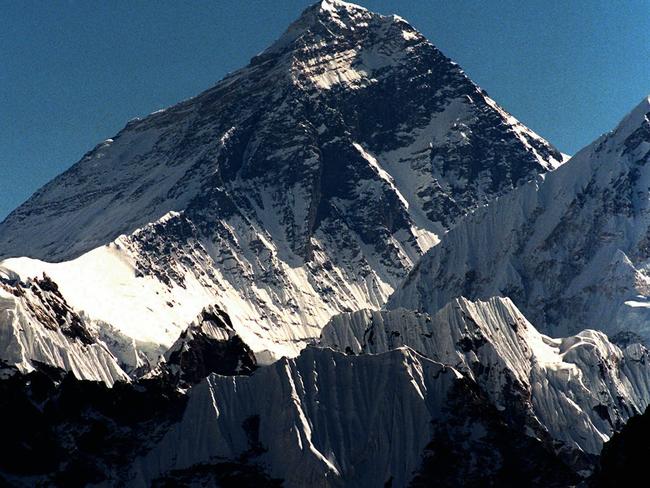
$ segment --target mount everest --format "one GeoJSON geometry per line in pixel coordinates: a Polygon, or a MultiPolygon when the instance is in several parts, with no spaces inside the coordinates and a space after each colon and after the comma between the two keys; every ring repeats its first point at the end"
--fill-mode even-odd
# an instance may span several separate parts
{"type": "Polygon", "coordinates": [[[0,223],[0,412],[8,438],[0,450],[0,480],[12,486],[306,486],[574,486],[600,470],[599,455],[604,444],[650,404],[647,302],[647,164],[650,156],[650,99],[645,100],[617,127],[567,161],[565,156],[505,111],[405,20],[336,0],[324,0],[306,9],[278,40],[243,67],[196,97],[130,123],[40,190],[0,223]],[[31,466],[20,459],[36,451],[43,460],[31,466]]]}
{"type": "Polygon", "coordinates": [[[231,316],[240,334],[264,362],[299,352],[334,314],[361,308],[379,308],[423,253],[464,213],[561,163],[562,155],[500,108],[455,65],[401,18],[381,16],[350,4],[326,2],[307,9],[279,40],[244,67],[199,96],[140,120],[131,121],[118,135],[99,145],[73,167],[44,187],[0,224],[0,258],[20,257],[1,264],[26,278],[47,272],[74,308],[132,338],[153,362],[204,307],[216,303],[231,316]]]}

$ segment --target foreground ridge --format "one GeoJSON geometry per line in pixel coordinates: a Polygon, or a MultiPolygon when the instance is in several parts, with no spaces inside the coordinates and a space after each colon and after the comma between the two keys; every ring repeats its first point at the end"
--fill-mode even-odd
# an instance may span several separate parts
{"type": "Polygon", "coordinates": [[[433,316],[401,309],[386,311],[362,311],[336,316],[323,330],[320,344],[353,354],[379,353],[401,346],[408,346],[433,359],[453,366],[477,382],[497,406],[512,416],[524,415],[530,425],[539,425],[568,451],[576,449],[595,455],[599,454],[604,442],[631,417],[642,413],[650,402],[650,357],[647,349],[638,343],[622,349],[611,343],[603,333],[586,329],[574,336],[556,339],[541,335],[508,298],[497,298],[474,302],[461,298],[452,301],[433,316]]]}

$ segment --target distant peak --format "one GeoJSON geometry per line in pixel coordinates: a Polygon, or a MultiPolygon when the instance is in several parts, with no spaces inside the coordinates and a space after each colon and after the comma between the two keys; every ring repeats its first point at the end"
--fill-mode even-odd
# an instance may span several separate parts
{"type": "Polygon", "coordinates": [[[631,122],[642,123],[647,114],[650,112],[650,94],[642,99],[630,113],[622,120],[621,124],[624,124],[626,122],[631,122]]]}
{"type": "Polygon", "coordinates": [[[365,8],[353,3],[348,2],[340,0],[322,0],[317,3],[321,10],[330,11],[344,10],[351,9],[359,9],[366,10],[365,8]]]}

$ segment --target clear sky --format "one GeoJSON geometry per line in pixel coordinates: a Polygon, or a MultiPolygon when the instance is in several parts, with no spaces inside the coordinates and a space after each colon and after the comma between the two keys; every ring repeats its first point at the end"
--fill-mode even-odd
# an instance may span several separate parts
{"type": "MultiPolygon", "coordinates": [[[[223,75],[246,64],[251,57],[266,47],[311,2],[307,0],[202,0],[186,1],[0,0],[0,220],[42,185],[81,158],[95,144],[115,134],[131,118],[144,115],[194,95],[216,83],[223,75]]],[[[397,13],[408,20],[457,63],[500,104],[563,151],[572,153],[615,125],[617,121],[650,91],[650,0],[605,1],[601,0],[360,0],[361,4],[380,13],[397,13]]]]}

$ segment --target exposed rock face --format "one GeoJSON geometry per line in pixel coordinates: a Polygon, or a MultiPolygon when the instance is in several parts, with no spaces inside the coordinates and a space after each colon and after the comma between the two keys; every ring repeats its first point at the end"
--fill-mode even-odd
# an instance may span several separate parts
{"type": "Polygon", "coordinates": [[[206,307],[165,354],[165,361],[151,374],[148,361],[127,338],[121,337],[114,331],[86,323],[85,319],[74,311],[61,295],[57,284],[46,275],[23,282],[17,275],[0,269],[0,303],[4,308],[0,321],[0,355],[2,363],[9,368],[5,374],[12,374],[11,366],[24,373],[52,368],[72,372],[78,379],[104,382],[111,387],[115,381],[129,382],[133,378],[162,374],[167,382],[186,387],[198,382],[213,372],[224,375],[249,374],[258,367],[254,354],[235,332],[231,321],[227,314],[215,306],[206,307]]]}
{"type": "Polygon", "coordinates": [[[613,436],[604,446],[597,471],[590,479],[587,485],[592,488],[612,488],[620,486],[634,486],[645,483],[647,476],[647,462],[650,451],[647,440],[650,435],[650,411],[646,410],[644,414],[631,419],[621,431],[613,436]]]}
{"type": "Polygon", "coordinates": [[[475,212],[443,238],[442,242],[428,253],[391,299],[388,308],[401,307],[435,312],[451,299],[462,295],[474,299],[499,295],[508,296],[541,331],[556,335],[572,334],[586,328],[599,329],[626,342],[634,335],[650,341],[649,263],[650,209],[648,194],[650,175],[650,99],[645,99],[615,129],[581,151],[558,170],[520,188],[490,205],[475,212]]]}
{"type": "Polygon", "coordinates": [[[0,257],[23,256],[62,263],[58,266],[11,259],[4,264],[23,275],[27,269],[51,274],[75,308],[133,338],[155,358],[158,346],[168,347],[203,307],[216,303],[233,318],[238,333],[264,361],[300,351],[335,312],[379,307],[426,250],[465,213],[560,164],[561,154],[501,109],[454,64],[405,21],[397,16],[381,16],[345,2],[325,1],[308,8],[275,44],[212,88],[194,98],[140,120],[131,121],[118,135],[94,148],[81,161],[40,190],[0,225],[0,257]],[[90,261],[100,274],[111,276],[116,268],[126,271],[100,291],[111,294],[109,308],[78,290],[92,285],[79,266],[90,261]],[[157,290],[145,299],[142,289],[157,290]]]}
{"type": "Polygon", "coordinates": [[[195,322],[184,331],[176,342],[165,354],[165,361],[161,366],[162,373],[171,375],[174,381],[184,386],[196,384],[212,373],[226,376],[251,374],[257,367],[254,354],[235,332],[229,317],[216,306],[205,308],[195,322]]]}
{"type": "MultiPolygon", "coordinates": [[[[132,461],[150,451],[183,416],[187,401],[186,390],[216,370],[225,374],[248,373],[255,367],[253,355],[236,336],[215,338],[216,333],[233,334],[227,316],[214,307],[202,312],[199,322],[191,325],[169,354],[168,361],[146,377],[133,382],[125,375],[116,382],[79,380],[81,376],[47,364],[34,361],[35,369],[26,373],[23,367],[0,362],[0,430],[3,435],[0,444],[0,486],[87,486],[91,484],[102,486],[142,486],[138,476],[133,477],[132,461]]],[[[193,466],[187,470],[170,470],[151,480],[151,486],[178,486],[200,482],[218,486],[281,486],[278,480],[270,479],[263,469],[242,458],[193,466]]],[[[255,425],[246,426],[252,433],[255,425]]]]}
{"type": "Polygon", "coordinates": [[[53,486],[80,487],[95,484],[102,486],[129,486],[125,471],[134,457],[150,448],[182,413],[186,400],[183,395],[161,383],[147,382],[135,386],[129,383],[117,383],[110,389],[103,383],[77,380],[72,374],[54,368],[24,374],[17,371],[7,379],[0,380],[0,428],[2,435],[0,446],[0,485],[5,486],[53,486]]]}
{"type": "Polygon", "coordinates": [[[141,120],[134,120],[114,138],[99,145],[72,168],[37,193],[3,222],[0,256],[28,256],[43,259],[67,260],[154,221],[173,210],[193,209],[192,218],[207,211],[211,228],[236,213],[262,223],[263,229],[297,255],[305,257],[314,233],[327,219],[376,244],[369,234],[410,230],[408,209],[399,194],[430,217],[426,221],[446,224],[490,197],[557,165],[562,155],[500,109],[451,62],[404,20],[395,16],[381,16],[349,4],[326,2],[309,7],[275,44],[211,89],[194,98],[141,120]],[[261,212],[267,202],[280,215],[280,229],[270,229],[261,212]],[[423,176],[423,182],[393,180],[392,165],[408,179],[423,176]],[[375,210],[361,204],[368,191],[377,197],[375,210]],[[347,211],[352,207],[365,209],[356,222],[347,211]],[[449,203],[455,211],[451,213],[431,199],[449,203]],[[48,230],[39,239],[36,229],[48,230]],[[58,230],[56,223],[69,224],[58,230]]]}
{"type": "Polygon", "coordinates": [[[448,417],[441,421],[434,422],[434,437],[424,450],[422,465],[409,484],[412,488],[437,486],[453,488],[461,486],[466,487],[562,487],[575,486],[581,478],[567,466],[560,462],[549,447],[528,432],[513,427],[507,413],[498,410],[473,383],[467,381],[462,392],[452,393],[449,398],[448,417]]]}

